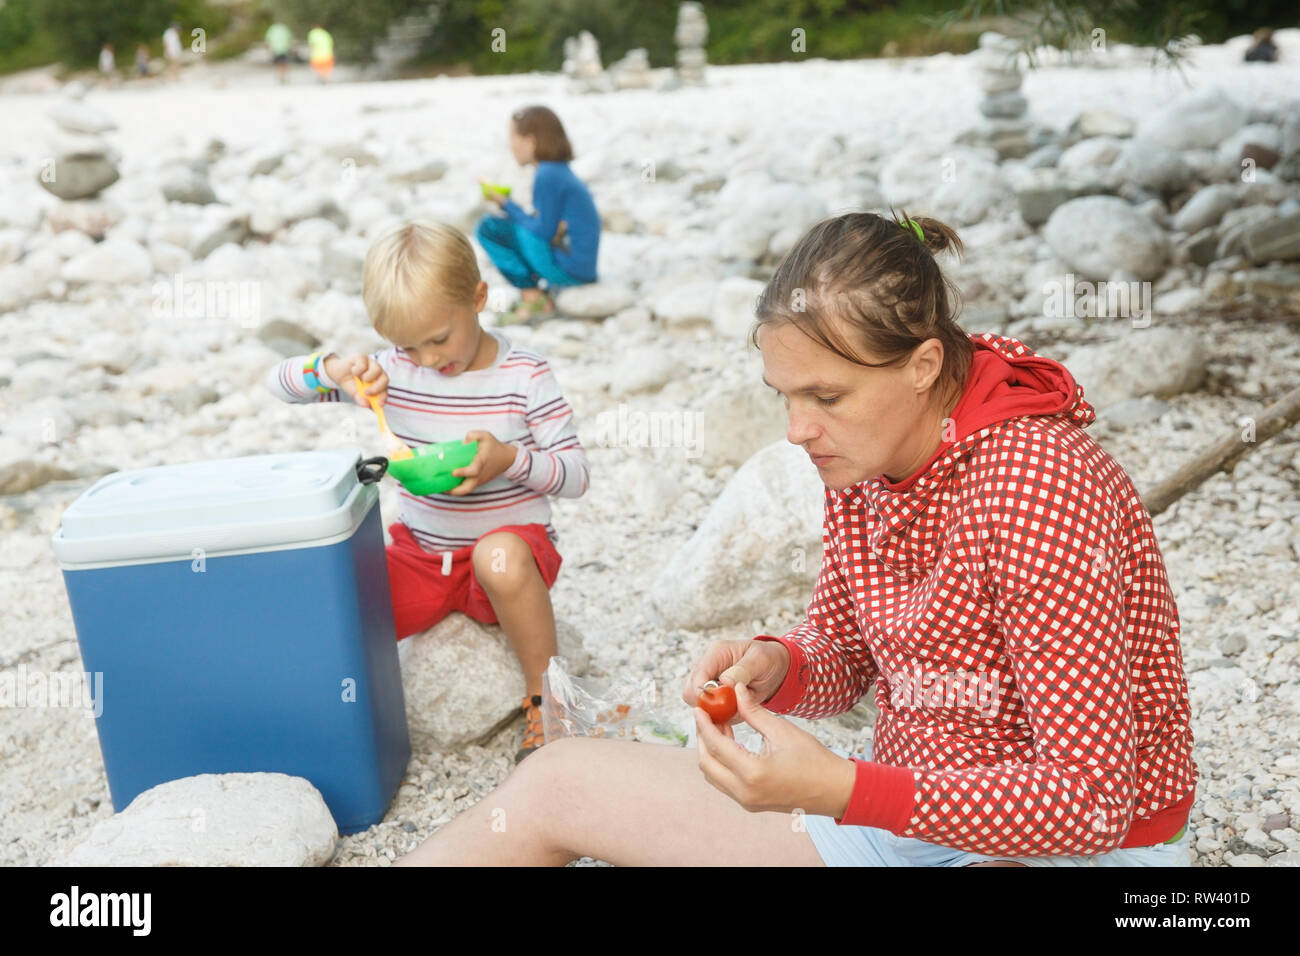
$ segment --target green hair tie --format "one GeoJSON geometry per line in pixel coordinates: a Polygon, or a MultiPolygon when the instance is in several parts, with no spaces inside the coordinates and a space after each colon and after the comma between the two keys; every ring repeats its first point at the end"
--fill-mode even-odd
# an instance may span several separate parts
{"type": "Polygon", "coordinates": [[[904,226],[911,229],[923,245],[925,241],[923,231],[917,222],[911,219],[907,219],[901,224],[904,226]]]}

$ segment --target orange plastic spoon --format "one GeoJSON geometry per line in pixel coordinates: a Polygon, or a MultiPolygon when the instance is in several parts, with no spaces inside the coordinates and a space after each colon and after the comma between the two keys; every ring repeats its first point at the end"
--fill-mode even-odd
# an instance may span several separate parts
{"type": "Polygon", "coordinates": [[[353,376],[359,394],[365,398],[377,417],[378,423],[390,446],[389,458],[398,460],[414,457],[414,452],[393,433],[387,425],[382,405],[376,397],[366,394],[367,385],[359,377],[353,376]]]}

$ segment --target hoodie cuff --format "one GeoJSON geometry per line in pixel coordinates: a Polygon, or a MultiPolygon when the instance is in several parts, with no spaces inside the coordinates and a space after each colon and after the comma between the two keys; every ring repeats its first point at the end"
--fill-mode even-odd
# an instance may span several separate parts
{"type": "Polygon", "coordinates": [[[777,642],[785,646],[789,654],[789,666],[782,684],[771,698],[763,703],[764,708],[774,713],[783,714],[794,708],[803,698],[806,689],[800,678],[804,670],[805,657],[801,646],[792,640],[768,635],[757,635],[752,640],[777,642]]]}
{"type": "Polygon", "coordinates": [[[843,816],[834,820],[838,825],[874,827],[898,834],[905,828],[913,815],[918,787],[913,771],[908,768],[855,759],[856,769],[855,784],[843,816]]]}

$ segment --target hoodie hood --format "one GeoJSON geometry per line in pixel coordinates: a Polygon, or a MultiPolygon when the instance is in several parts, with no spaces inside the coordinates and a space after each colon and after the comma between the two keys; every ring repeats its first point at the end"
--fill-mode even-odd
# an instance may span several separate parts
{"type": "Polygon", "coordinates": [[[897,483],[887,481],[883,476],[878,479],[883,488],[893,492],[907,491],[941,459],[948,457],[953,450],[972,443],[972,439],[991,426],[1022,416],[1061,416],[1084,428],[1096,420],[1095,410],[1083,399],[1083,390],[1061,363],[1035,354],[1020,341],[986,332],[971,339],[975,348],[965,388],[952,414],[952,427],[947,429],[950,439],[942,442],[932,457],[911,475],[897,483]]]}

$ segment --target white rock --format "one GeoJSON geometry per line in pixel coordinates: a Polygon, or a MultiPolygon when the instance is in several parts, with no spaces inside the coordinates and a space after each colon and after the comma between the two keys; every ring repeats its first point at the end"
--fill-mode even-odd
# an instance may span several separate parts
{"type": "Polygon", "coordinates": [[[74,133],[95,134],[116,129],[116,125],[106,114],[85,102],[70,100],[65,100],[58,103],[50,112],[51,118],[63,129],[74,133]]]}
{"type": "Polygon", "coordinates": [[[996,164],[983,160],[971,158],[956,163],[952,180],[942,182],[932,193],[931,205],[938,217],[953,220],[963,225],[970,225],[982,221],[1001,203],[1009,199],[1011,195],[1009,187],[996,164]]]}
{"type": "Polygon", "coordinates": [[[1135,128],[1135,122],[1126,116],[1103,109],[1084,109],[1071,125],[1070,129],[1076,129],[1083,137],[1109,136],[1122,138],[1131,136],[1135,128]]]}
{"type": "Polygon", "coordinates": [[[193,260],[189,250],[165,241],[161,240],[149,243],[149,250],[155,272],[165,276],[171,276],[182,271],[191,264],[193,260]]]}
{"type": "Polygon", "coordinates": [[[1159,327],[1130,330],[1113,342],[1083,346],[1071,353],[1064,364],[1084,390],[1085,399],[1100,409],[1127,399],[1148,395],[1164,398],[1194,390],[1204,381],[1206,370],[1206,354],[1200,336],[1195,333],[1159,327]]]}
{"type": "Polygon", "coordinates": [[[1242,149],[1248,144],[1260,146],[1279,152],[1282,148],[1282,136],[1280,128],[1270,123],[1253,123],[1242,127],[1218,145],[1217,155],[1220,161],[1235,167],[1241,159],[1242,149]]]}
{"type": "Polygon", "coordinates": [[[788,418],[781,400],[762,387],[757,377],[752,381],[718,383],[692,402],[692,410],[699,414],[699,461],[708,472],[727,466],[740,467],[761,449],[782,439],[788,431],[788,418]]]}
{"type": "Polygon", "coordinates": [[[764,256],[774,235],[783,230],[795,230],[801,233],[814,223],[825,217],[827,213],[826,203],[812,191],[793,183],[775,183],[766,187],[738,212],[722,221],[717,227],[717,239],[722,256],[730,259],[757,260],[764,256]]]}
{"type": "Polygon", "coordinates": [[[83,341],[78,352],[78,359],[82,365],[102,368],[113,374],[123,374],[140,358],[139,350],[129,337],[116,332],[104,331],[92,334],[83,341]]]}
{"type": "MultiPolygon", "coordinates": [[[[429,630],[403,639],[398,645],[409,728],[417,743],[442,749],[456,748],[481,739],[512,714],[517,713],[525,690],[524,677],[508,640],[499,626],[481,624],[460,613],[453,613],[429,630]]],[[[587,657],[580,634],[564,621],[557,621],[558,653],[568,660],[572,674],[585,672],[587,657]]]]}
{"type": "Polygon", "coordinates": [[[341,236],[341,231],[336,224],[329,220],[321,218],[308,218],[297,222],[288,232],[285,241],[293,245],[308,246],[320,246],[341,236]]]}
{"type": "Polygon", "coordinates": [[[880,189],[887,203],[905,206],[928,200],[937,184],[942,183],[945,170],[953,167],[944,160],[957,161],[957,157],[943,157],[934,155],[931,151],[915,147],[909,147],[892,154],[880,173],[880,189]]]}
{"type": "Polygon", "coordinates": [[[743,276],[732,276],[726,278],[719,284],[713,300],[711,319],[716,330],[727,339],[741,342],[747,337],[754,324],[756,303],[766,284],[743,276]]]}
{"type": "Polygon", "coordinates": [[[1236,191],[1233,187],[1225,184],[1212,184],[1198,191],[1173,217],[1172,224],[1175,231],[1183,232],[1189,235],[1211,226],[1217,225],[1226,213],[1237,205],[1236,191]]]}
{"type": "Polygon", "coordinates": [[[1184,95],[1140,119],[1136,137],[1175,150],[1217,147],[1245,125],[1247,113],[1244,107],[1218,88],[1184,95]]]}
{"type": "Polygon", "coordinates": [[[1157,320],[1161,317],[1197,310],[1205,304],[1205,295],[1200,288],[1181,288],[1162,293],[1156,297],[1152,310],[1153,320],[1157,320]]]}
{"type": "Polygon", "coordinates": [[[286,222],[284,215],[274,208],[267,206],[259,206],[254,208],[250,214],[249,227],[251,232],[260,236],[269,236],[283,228],[286,222]]]}
{"type": "Polygon", "coordinates": [[[1042,233],[1052,251],[1074,271],[1084,278],[1094,280],[1107,279],[1119,269],[1129,270],[1141,280],[1153,280],[1163,272],[1169,256],[1169,242],[1162,229],[1124,200],[1114,196],[1086,196],[1065,203],[1054,210],[1043,228],[1042,233]]]}
{"type": "Polygon", "coordinates": [[[616,398],[646,391],[656,391],[669,381],[679,370],[679,362],[660,345],[648,345],[631,348],[618,359],[610,373],[610,394],[616,398]]]}
{"type": "Polygon", "coordinates": [[[651,305],[652,312],[660,319],[669,325],[681,325],[696,322],[709,322],[712,316],[714,300],[719,283],[709,280],[684,282],[656,297],[651,305]]]}
{"type": "Polygon", "coordinates": [[[24,265],[14,264],[0,269],[0,314],[16,310],[25,306],[40,294],[43,284],[24,265]]]}
{"type": "Polygon", "coordinates": [[[9,228],[11,229],[0,229],[0,269],[17,261],[22,255],[27,236],[24,230],[9,228]]]}
{"type": "Polygon", "coordinates": [[[701,629],[764,617],[776,600],[810,593],[820,567],[825,485],[803,449],[782,440],[759,451],[736,472],[686,545],[664,567],[650,593],[651,605],[670,627],[701,629]]]}
{"type": "Polygon", "coordinates": [[[1188,182],[1192,174],[1190,168],[1177,152],[1147,141],[1135,140],[1125,144],[1109,169],[1110,180],[1116,184],[1131,183],[1145,190],[1169,193],[1183,188],[1188,182]]]}
{"type": "Polygon", "coordinates": [[[94,239],[102,239],[109,230],[123,219],[122,209],[114,203],[103,200],[78,200],[62,202],[50,211],[47,221],[51,229],[57,232],[68,230],[76,230],[94,239]]]}
{"type": "Polygon", "coordinates": [[[593,283],[562,288],[555,297],[557,311],[569,316],[580,318],[602,319],[622,311],[635,303],[637,297],[629,286],[609,280],[593,283]]]}
{"type": "MultiPolygon", "coordinates": [[[[67,260],[96,247],[93,239],[79,231],[65,231],[55,235],[49,247],[51,251],[57,254],[61,259],[67,260]]],[[[29,261],[36,254],[35,250],[28,258],[29,261]]]]}
{"type": "Polygon", "coordinates": [[[67,866],[322,866],[333,858],[338,837],[337,826],[319,791],[308,780],[279,773],[201,774],[164,783],[139,794],[124,811],[97,824],[86,841],[72,850],[63,862],[67,866]]]}
{"type": "Polygon", "coordinates": [[[1096,174],[1102,169],[1110,166],[1119,155],[1124,145],[1118,138],[1111,136],[1098,136],[1083,140],[1066,149],[1058,159],[1057,168],[1062,172],[1070,172],[1082,174],[1096,174]]]}
{"type": "Polygon", "coordinates": [[[123,239],[110,238],[75,256],[64,265],[60,273],[61,277],[70,282],[83,282],[127,283],[147,280],[153,273],[153,262],[148,252],[138,243],[123,239]]]}

